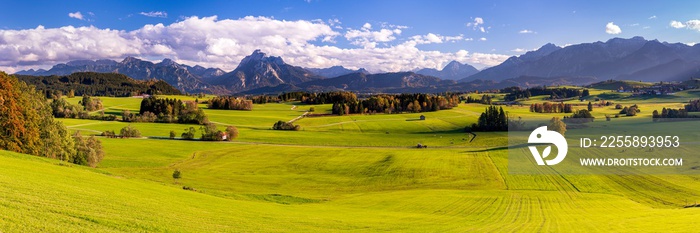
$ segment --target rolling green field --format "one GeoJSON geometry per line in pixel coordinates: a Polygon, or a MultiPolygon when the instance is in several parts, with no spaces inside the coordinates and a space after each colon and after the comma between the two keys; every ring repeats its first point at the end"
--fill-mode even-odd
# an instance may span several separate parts
{"type": "MultiPolygon", "coordinates": [[[[530,232],[534,231],[697,232],[700,209],[682,207],[700,200],[700,176],[672,175],[512,175],[508,173],[508,156],[506,151],[493,149],[508,145],[507,132],[480,133],[472,143],[462,129],[475,122],[487,105],[462,104],[454,109],[423,113],[304,117],[294,123],[302,126],[302,131],[275,131],[270,129],[277,120],[289,121],[303,114],[311,106],[292,102],[255,105],[253,111],[205,110],[208,118],[222,129],[227,125],[236,125],[240,131],[240,137],[232,142],[208,142],[160,139],[173,130],[179,134],[192,125],[153,123],[130,123],[145,137],[133,139],[100,138],[106,153],[104,160],[95,169],[0,150],[0,227],[1,232],[86,232],[260,232],[530,232]],[[182,178],[176,181],[171,175],[176,168],[182,172],[182,178]],[[414,149],[418,143],[429,145],[429,149],[414,149]],[[182,186],[192,187],[196,191],[184,190],[182,186]],[[422,114],[427,118],[423,121],[417,120],[422,114]]],[[[699,97],[700,93],[690,90],[668,97],[638,99],[631,96],[615,96],[611,101],[627,106],[638,104],[642,112],[637,116],[615,118],[613,122],[650,117],[652,111],[664,107],[680,108],[687,100],[699,97]]],[[[118,131],[129,123],[73,119],[60,119],[73,131],[95,135],[106,130],[118,131]]],[[[529,104],[543,102],[537,97],[525,102],[523,106],[505,106],[511,117],[521,117],[534,124],[567,114],[542,114],[529,112],[529,104]]],[[[106,113],[120,114],[122,110],[138,111],[141,98],[102,98],[106,113]]],[[[590,127],[604,127],[605,116],[620,112],[611,105],[594,108],[593,114],[597,119],[590,127]]],[[[604,90],[593,90],[591,98],[617,94],[604,90]]],[[[330,113],[330,105],[315,105],[316,113],[330,113]]]]}

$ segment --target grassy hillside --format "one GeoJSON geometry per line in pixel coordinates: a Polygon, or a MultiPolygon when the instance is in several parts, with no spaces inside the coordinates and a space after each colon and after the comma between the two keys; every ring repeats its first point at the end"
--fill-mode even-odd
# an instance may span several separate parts
{"type": "MultiPolygon", "coordinates": [[[[507,145],[507,133],[480,133],[471,144],[461,128],[474,122],[487,105],[463,104],[454,109],[428,113],[360,115],[303,118],[294,123],[303,126],[301,131],[275,131],[269,129],[276,120],[290,120],[304,113],[310,106],[297,103],[255,105],[253,111],[205,110],[210,119],[220,125],[237,125],[241,136],[233,142],[209,142],[153,139],[101,139],[106,153],[104,160],[95,168],[66,165],[59,162],[0,150],[0,226],[3,232],[46,231],[50,232],[83,231],[108,232],[112,231],[199,232],[338,232],[390,231],[395,232],[469,232],[538,231],[695,232],[700,209],[681,207],[700,198],[698,176],[666,175],[512,175],[508,173],[508,153],[495,148],[507,145]],[[176,181],[171,177],[175,169],[182,171],[182,178],[176,181]],[[417,143],[428,144],[430,149],[414,149],[417,143]],[[198,191],[182,190],[183,186],[192,187],[198,191]],[[420,115],[427,116],[425,121],[417,120],[420,115]]],[[[128,123],[70,119],[61,119],[72,130],[92,133],[123,128],[128,123]]],[[[171,129],[179,133],[190,124],[132,123],[146,137],[165,137],[171,129]]],[[[637,117],[613,119],[630,123],[629,128],[639,127],[631,120],[649,117],[653,109],[682,106],[682,101],[675,100],[662,103],[650,99],[638,102],[642,112],[637,117]]],[[[506,106],[511,117],[521,117],[535,123],[566,114],[529,113],[529,106],[506,106]]],[[[104,98],[103,102],[108,111],[138,110],[140,98],[104,98]]],[[[581,131],[605,127],[604,115],[620,111],[609,107],[595,107],[593,114],[600,119],[581,131]]],[[[315,105],[316,112],[329,112],[330,105],[315,105]]],[[[637,102],[633,100],[619,101],[626,106],[637,102]]],[[[605,94],[600,90],[591,90],[594,95],[605,94]]]]}

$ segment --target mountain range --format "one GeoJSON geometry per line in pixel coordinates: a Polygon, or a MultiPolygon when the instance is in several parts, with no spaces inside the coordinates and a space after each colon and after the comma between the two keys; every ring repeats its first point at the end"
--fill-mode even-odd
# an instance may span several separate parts
{"type": "Polygon", "coordinates": [[[524,76],[550,78],[557,77],[575,78],[582,77],[594,77],[605,80],[610,79],[627,79],[645,81],[679,81],[700,75],[700,44],[692,46],[680,43],[663,43],[656,40],[646,40],[641,37],[634,37],[629,39],[615,38],[602,42],[587,43],[569,46],[562,48],[549,43],[539,49],[519,56],[511,57],[499,65],[485,69],[478,73],[460,80],[460,82],[467,82],[477,80],[489,80],[500,81],[524,76]]]}
{"type": "Polygon", "coordinates": [[[210,86],[203,80],[224,75],[226,72],[217,68],[206,68],[199,66],[193,67],[177,63],[169,59],[165,59],[158,63],[154,63],[136,58],[132,57],[128,57],[120,62],[109,60],[79,60],[73,61],[63,64],[58,64],[47,70],[30,70],[17,72],[16,74],[24,75],[43,76],[55,75],[60,76],[69,75],[73,73],[82,72],[115,73],[123,74],[138,80],[149,80],[154,79],[163,80],[182,91],[193,92],[206,91],[210,86]]]}
{"type": "Polygon", "coordinates": [[[442,70],[439,70],[431,68],[424,68],[415,72],[419,74],[437,77],[442,79],[453,80],[458,80],[470,76],[479,72],[476,68],[472,66],[467,64],[463,64],[456,61],[452,61],[445,66],[442,70]]]}
{"type": "Polygon", "coordinates": [[[382,73],[372,74],[361,68],[354,70],[339,66],[324,68],[304,68],[287,64],[281,57],[268,56],[259,49],[245,57],[233,71],[227,72],[217,68],[208,68],[179,64],[167,58],[157,64],[129,56],[120,62],[109,60],[79,60],[57,65],[48,70],[27,70],[16,73],[27,75],[65,75],[77,72],[121,73],[139,80],[161,79],[185,92],[206,92],[220,94],[245,93],[275,93],[298,90],[315,91],[342,90],[361,92],[436,92],[498,89],[511,86],[528,87],[546,85],[585,85],[602,80],[617,79],[648,81],[678,81],[700,76],[700,44],[691,46],[685,44],[660,42],[656,40],[646,40],[640,36],[627,39],[615,38],[602,42],[586,43],[561,47],[551,44],[546,44],[538,49],[518,56],[513,56],[500,64],[480,71],[469,65],[453,61],[440,70],[427,68],[409,72],[382,73]]]}

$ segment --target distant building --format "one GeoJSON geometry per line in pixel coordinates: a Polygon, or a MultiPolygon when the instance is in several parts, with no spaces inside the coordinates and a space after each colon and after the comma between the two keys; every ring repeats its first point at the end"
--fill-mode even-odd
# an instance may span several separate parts
{"type": "Polygon", "coordinates": [[[421,119],[419,120],[424,120],[427,118],[423,115],[422,114],[419,118],[421,119]]]}

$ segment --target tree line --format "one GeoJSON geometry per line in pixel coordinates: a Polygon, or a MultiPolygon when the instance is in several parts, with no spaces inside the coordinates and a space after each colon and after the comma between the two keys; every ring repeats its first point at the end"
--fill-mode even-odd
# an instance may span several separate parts
{"type": "Polygon", "coordinates": [[[573,113],[572,104],[556,103],[545,102],[541,104],[537,103],[531,104],[530,108],[530,112],[545,113],[573,113]]]}
{"type": "Polygon", "coordinates": [[[14,77],[0,71],[0,149],[56,159],[83,165],[96,166],[102,159],[104,155],[100,141],[93,136],[86,139],[78,132],[72,136],[62,123],[54,119],[51,108],[45,98],[44,94],[14,77]]]}
{"type": "Polygon", "coordinates": [[[491,105],[492,103],[493,96],[491,95],[484,94],[480,97],[482,98],[472,98],[471,96],[467,96],[465,99],[465,103],[478,103],[482,104],[491,105]]]}
{"type": "Polygon", "coordinates": [[[371,98],[358,101],[342,102],[334,102],[332,108],[332,113],[337,115],[373,113],[391,113],[414,112],[412,113],[437,111],[445,109],[451,109],[459,104],[459,97],[455,94],[436,95],[424,94],[402,94],[396,95],[382,94],[369,97],[371,98]]]}
{"type": "Polygon", "coordinates": [[[549,95],[549,99],[558,99],[574,97],[585,97],[590,95],[589,89],[565,88],[567,87],[553,88],[549,88],[545,86],[543,87],[536,87],[525,89],[524,90],[519,87],[513,87],[505,88],[500,91],[503,93],[509,93],[504,97],[505,101],[514,101],[518,99],[526,98],[530,98],[532,96],[549,95]]]}
{"type": "Polygon", "coordinates": [[[83,96],[83,100],[79,101],[79,105],[74,105],[65,100],[65,98],[54,99],[49,102],[49,106],[51,110],[53,117],[58,118],[68,118],[89,119],[96,120],[113,121],[117,119],[117,116],[112,114],[104,114],[104,111],[100,111],[98,115],[90,115],[88,111],[94,111],[103,109],[101,99],[87,96],[83,96]]]}
{"type": "Polygon", "coordinates": [[[242,98],[233,97],[229,96],[223,96],[221,97],[215,97],[207,101],[208,108],[213,109],[237,110],[244,110],[251,111],[253,108],[253,101],[242,98]]]}
{"type": "Polygon", "coordinates": [[[37,89],[42,91],[47,98],[57,99],[64,95],[73,96],[82,96],[86,95],[91,96],[109,96],[122,97],[146,94],[152,95],[156,94],[171,95],[179,95],[183,93],[163,80],[149,80],[145,81],[135,80],[122,74],[111,73],[77,72],[72,74],[63,76],[40,76],[18,75],[19,80],[23,81],[30,85],[34,85],[37,89]]]}

